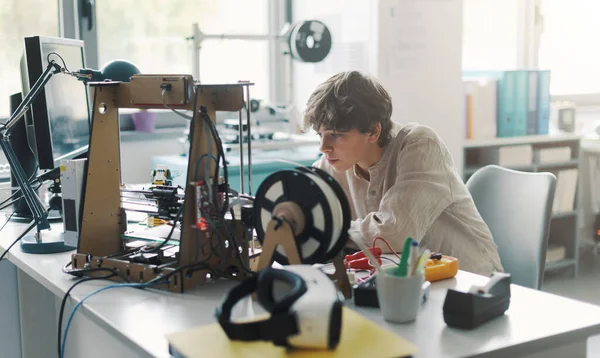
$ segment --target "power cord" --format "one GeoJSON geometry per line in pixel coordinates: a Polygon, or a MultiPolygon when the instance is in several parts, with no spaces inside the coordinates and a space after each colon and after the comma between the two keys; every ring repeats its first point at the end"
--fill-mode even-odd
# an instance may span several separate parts
{"type": "Polygon", "coordinates": [[[117,275],[113,272],[108,275],[104,276],[90,277],[83,278],[75,282],[67,291],[64,296],[62,300],[59,314],[58,329],[58,341],[57,345],[58,353],[58,357],[62,357],[61,341],[62,333],[62,327],[64,311],[67,299],[74,288],[80,284],[90,281],[94,280],[105,279],[110,278],[117,275]]]}
{"type": "Polygon", "coordinates": [[[168,106],[165,101],[165,96],[166,92],[170,91],[172,87],[171,84],[161,84],[162,94],[161,93],[162,103],[165,108],[170,110],[176,114],[188,120],[192,120],[194,118],[193,117],[178,111],[175,109],[168,106]]]}
{"type": "Polygon", "coordinates": [[[103,287],[85,296],[81,301],[76,304],[71,313],[68,319],[65,327],[64,334],[61,345],[59,358],[64,358],[64,354],[67,340],[68,332],[72,321],[76,312],[83,304],[86,300],[95,295],[99,293],[110,289],[117,288],[128,287],[144,289],[164,282],[159,281],[153,282],[151,281],[147,283],[125,283],[115,284],[103,287]]]}
{"type": "MultiPolygon", "coordinates": [[[[19,240],[20,239],[17,239],[9,246],[7,250],[4,251],[0,257],[0,262],[2,261],[9,251],[19,240]]],[[[0,232],[1,232],[12,217],[16,212],[17,211],[13,211],[9,216],[4,223],[0,228],[0,232]]]]}
{"type": "Polygon", "coordinates": [[[66,299],[73,288],[82,283],[85,282],[98,279],[106,279],[118,274],[116,270],[110,275],[99,277],[88,277],[78,281],[68,290],[63,299],[59,320],[59,328],[58,332],[59,338],[59,345],[58,352],[60,358],[64,358],[64,354],[66,345],[69,328],[76,312],[83,304],[89,298],[101,292],[109,289],[125,287],[130,287],[144,289],[153,286],[171,282],[168,279],[186,269],[191,268],[196,268],[196,271],[206,269],[213,271],[206,265],[191,264],[182,266],[166,275],[158,277],[145,283],[125,283],[115,284],[103,287],[87,295],[79,302],[74,307],[67,321],[62,339],[62,343],[60,338],[61,334],[62,319],[64,312],[64,307],[66,304],[66,299]]]}
{"type": "Polygon", "coordinates": [[[184,208],[185,204],[182,204],[179,209],[175,218],[173,222],[173,225],[166,238],[158,245],[149,250],[143,251],[145,253],[152,253],[157,251],[166,245],[171,239],[173,233],[176,227],[177,223],[180,219],[184,210],[184,208]]]}

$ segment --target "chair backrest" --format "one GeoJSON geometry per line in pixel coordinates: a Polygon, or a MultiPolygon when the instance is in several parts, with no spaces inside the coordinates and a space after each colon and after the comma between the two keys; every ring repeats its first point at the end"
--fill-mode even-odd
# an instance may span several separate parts
{"type": "Polygon", "coordinates": [[[536,289],[541,289],[544,271],[549,231],[556,181],[556,177],[550,173],[530,173],[517,171],[493,165],[489,165],[478,170],[469,178],[466,185],[480,214],[492,233],[494,241],[498,247],[500,259],[505,271],[511,274],[513,283],[536,289]]]}

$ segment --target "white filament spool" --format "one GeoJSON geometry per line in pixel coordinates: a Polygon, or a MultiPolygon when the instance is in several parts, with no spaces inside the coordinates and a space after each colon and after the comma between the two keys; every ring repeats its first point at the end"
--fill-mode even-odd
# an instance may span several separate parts
{"type": "MultiPolygon", "coordinates": [[[[326,173],[316,168],[299,167],[291,170],[283,170],[272,174],[263,181],[258,189],[254,203],[254,213],[255,227],[260,242],[263,243],[269,223],[273,220],[279,218],[284,220],[291,225],[294,237],[303,264],[323,263],[333,258],[343,247],[347,238],[343,231],[348,229],[350,222],[350,209],[344,192],[335,179],[326,173]]],[[[274,259],[283,264],[287,263],[288,258],[284,248],[279,245],[274,252],[274,259]]]]}
{"type": "Polygon", "coordinates": [[[310,175],[313,180],[321,190],[321,191],[325,196],[331,210],[332,216],[333,232],[329,246],[326,252],[330,252],[339,239],[341,234],[342,226],[343,214],[342,207],[339,200],[337,195],[328,183],[316,174],[311,172],[309,174],[308,172],[305,174],[310,175]]]}

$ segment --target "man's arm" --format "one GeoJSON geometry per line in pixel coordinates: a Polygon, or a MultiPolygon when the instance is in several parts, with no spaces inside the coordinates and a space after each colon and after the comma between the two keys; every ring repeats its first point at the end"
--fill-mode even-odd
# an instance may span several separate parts
{"type": "Polygon", "coordinates": [[[397,163],[389,163],[389,165],[397,165],[397,176],[395,184],[383,195],[378,211],[369,213],[366,217],[352,221],[349,233],[353,241],[361,240],[369,247],[374,237],[381,236],[397,251],[401,251],[404,239],[409,236],[416,240],[420,241],[436,219],[453,201],[450,177],[453,166],[449,153],[439,142],[431,138],[421,138],[407,144],[398,157],[397,163]]]}

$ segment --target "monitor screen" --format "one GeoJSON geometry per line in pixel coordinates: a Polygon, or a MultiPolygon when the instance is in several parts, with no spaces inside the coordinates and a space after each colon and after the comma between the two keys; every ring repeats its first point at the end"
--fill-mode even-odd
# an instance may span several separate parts
{"type": "MultiPolygon", "coordinates": [[[[89,142],[90,120],[88,91],[85,85],[74,77],[63,74],[55,74],[50,79],[38,97],[31,106],[31,123],[27,123],[32,127],[35,139],[30,138],[30,143],[35,143],[36,150],[40,169],[52,169],[60,164],[60,159],[68,159],[81,156],[87,149],[89,142]]],[[[36,36],[25,38],[25,49],[23,75],[23,93],[27,93],[41,75],[48,65],[48,55],[53,52],[57,53],[63,60],[68,69],[74,71],[85,67],[84,42],[79,40],[61,38],[36,36]]],[[[63,66],[62,60],[57,55],[51,55],[50,59],[63,66]]]]}

